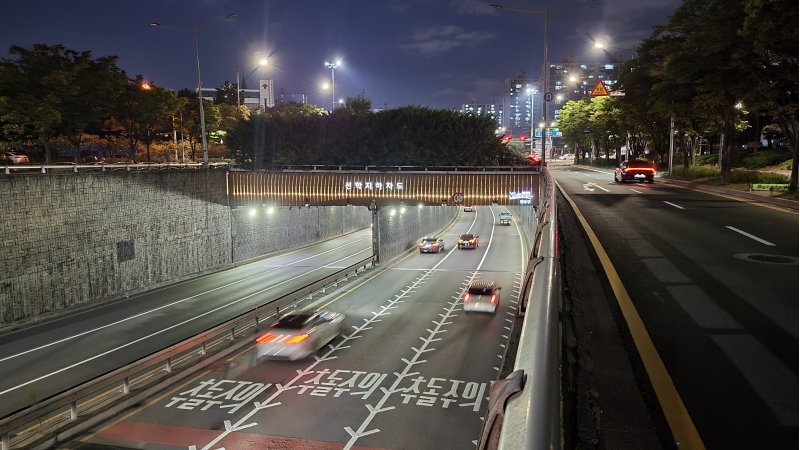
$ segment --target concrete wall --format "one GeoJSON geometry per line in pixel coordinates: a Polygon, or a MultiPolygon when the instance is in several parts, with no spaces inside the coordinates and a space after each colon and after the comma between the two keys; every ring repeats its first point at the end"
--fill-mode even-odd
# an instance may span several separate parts
{"type": "Polygon", "coordinates": [[[292,249],[371,226],[371,214],[365,206],[352,206],[289,207],[282,207],[240,207],[232,210],[232,228],[231,232],[233,240],[232,256],[233,262],[239,262],[277,251],[292,249]]]}
{"type": "Polygon", "coordinates": [[[0,241],[0,324],[33,317],[49,311],[60,310],[214,270],[231,262],[230,212],[227,206],[225,171],[210,171],[37,174],[18,174],[0,177],[0,218],[3,228],[3,237],[0,241]]]}
{"type": "Polygon", "coordinates": [[[460,208],[455,206],[426,206],[421,208],[415,207],[406,207],[404,212],[400,214],[400,208],[388,207],[379,210],[380,234],[379,244],[381,259],[384,263],[402,254],[409,249],[416,246],[421,238],[427,235],[432,234],[448,225],[456,216],[460,208]]]}

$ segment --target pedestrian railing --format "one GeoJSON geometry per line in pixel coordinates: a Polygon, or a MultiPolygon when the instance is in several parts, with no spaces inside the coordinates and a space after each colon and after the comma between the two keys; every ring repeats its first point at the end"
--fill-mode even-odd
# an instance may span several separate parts
{"type": "MultiPolygon", "coordinates": [[[[45,173],[70,171],[74,172],[97,171],[105,172],[108,171],[127,171],[150,170],[174,170],[201,169],[206,167],[204,163],[140,163],[136,164],[120,163],[108,164],[104,163],[88,164],[78,164],[66,163],[64,164],[34,165],[10,165],[0,166],[3,174],[8,175],[13,173],[34,172],[45,173]]],[[[230,163],[209,163],[208,168],[230,168],[230,163]]]]}

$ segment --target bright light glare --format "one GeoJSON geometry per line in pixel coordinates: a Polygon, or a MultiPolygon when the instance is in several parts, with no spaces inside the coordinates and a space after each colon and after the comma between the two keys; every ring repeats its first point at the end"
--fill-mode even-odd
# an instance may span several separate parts
{"type": "Polygon", "coordinates": [[[540,122],[542,123],[539,123],[539,127],[544,127],[545,123],[544,122],[540,122]]]}
{"type": "Polygon", "coordinates": [[[322,87],[320,88],[324,90],[329,88],[329,84],[328,83],[324,83],[320,86],[322,87]]]}
{"type": "Polygon", "coordinates": [[[396,214],[396,210],[392,209],[390,215],[393,216],[396,214]]]}
{"type": "Polygon", "coordinates": [[[338,103],[340,104],[344,104],[344,99],[339,99],[338,103]]]}
{"type": "Polygon", "coordinates": [[[342,65],[342,61],[341,60],[337,60],[336,63],[336,65],[337,67],[342,65]]]}
{"type": "Polygon", "coordinates": [[[594,45],[595,48],[602,48],[600,49],[604,48],[604,45],[603,44],[599,42],[595,42],[594,45]]]}
{"type": "Polygon", "coordinates": [[[251,217],[256,215],[256,211],[254,208],[250,210],[250,215],[251,217]]]}
{"type": "Polygon", "coordinates": [[[264,59],[261,59],[259,63],[261,64],[259,65],[263,65],[262,66],[267,64],[268,60],[266,58],[262,58],[264,59]]]}
{"type": "Polygon", "coordinates": [[[577,81],[577,78],[574,76],[570,76],[569,80],[573,82],[577,81]]]}
{"type": "Polygon", "coordinates": [[[269,207],[267,211],[268,214],[272,214],[274,212],[274,208],[273,207],[269,207]]]}
{"type": "Polygon", "coordinates": [[[556,125],[556,122],[554,121],[555,122],[551,122],[550,126],[553,127],[557,126],[556,125]]]}

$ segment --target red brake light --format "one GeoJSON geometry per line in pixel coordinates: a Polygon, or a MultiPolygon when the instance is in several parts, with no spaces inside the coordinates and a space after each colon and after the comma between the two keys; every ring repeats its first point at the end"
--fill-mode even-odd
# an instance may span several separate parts
{"type": "Polygon", "coordinates": [[[439,246],[439,243],[433,243],[432,246],[437,247],[439,246]]]}
{"type": "Polygon", "coordinates": [[[491,298],[491,303],[493,303],[493,304],[497,302],[497,295],[495,294],[493,294],[491,298]]]}
{"type": "Polygon", "coordinates": [[[269,342],[273,340],[278,336],[272,333],[266,333],[256,339],[256,343],[265,343],[269,342]]]}
{"type": "Polygon", "coordinates": [[[469,302],[470,298],[470,294],[468,293],[465,295],[464,302],[469,302]]]}
{"type": "Polygon", "coordinates": [[[291,338],[286,341],[286,344],[293,344],[301,342],[308,338],[308,334],[303,334],[301,335],[295,336],[291,338]]]}

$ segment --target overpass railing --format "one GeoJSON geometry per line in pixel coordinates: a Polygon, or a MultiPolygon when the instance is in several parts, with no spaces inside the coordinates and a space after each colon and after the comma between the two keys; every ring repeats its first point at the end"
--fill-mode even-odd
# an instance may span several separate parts
{"type": "Polygon", "coordinates": [[[335,273],[300,288],[288,294],[263,305],[255,305],[254,309],[233,319],[190,338],[46,399],[34,405],[18,411],[0,420],[0,449],[9,450],[13,448],[44,449],[65,441],[113,415],[123,408],[140,402],[155,391],[189,376],[220,357],[229,354],[250,343],[251,339],[236,339],[251,336],[263,322],[280,315],[282,311],[296,307],[300,301],[359,274],[373,267],[373,258],[369,257],[335,273]],[[213,348],[216,357],[198,363],[198,357],[203,358],[213,348]]]}
{"type": "Polygon", "coordinates": [[[489,406],[481,439],[478,449],[521,450],[561,449],[559,300],[561,291],[558,246],[558,230],[554,183],[548,171],[544,168],[540,192],[540,203],[538,209],[538,224],[520,303],[520,313],[524,315],[513,372],[508,377],[495,383],[491,389],[489,406]]]}
{"type": "MultiPolygon", "coordinates": [[[[65,164],[35,165],[8,165],[0,166],[0,172],[6,175],[23,172],[32,172],[47,173],[56,171],[61,172],[74,172],[97,171],[103,172],[110,171],[128,171],[151,170],[173,170],[202,169],[206,166],[202,163],[140,163],[134,164],[118,163],[108,164],[104,163],[90,164],[83,164],[63,163],[65,164]]],[[[208,168],[230,168],[230,163],[209,163],[208,168]]]]}
{"type": "Polygon", "coordinates": [[[402,165],[384,166],[369,165],[365,166],[343,165],[289,165],[281,167],[279,171],[290,172],[294,172],[323,171],[328,172],[332,171],[353,172],[484,172],[488,171],[493,172],[538,171],[540,166],[535,166],[528,164],[524,165],[473,166],[406,166],[402,165]]]}

